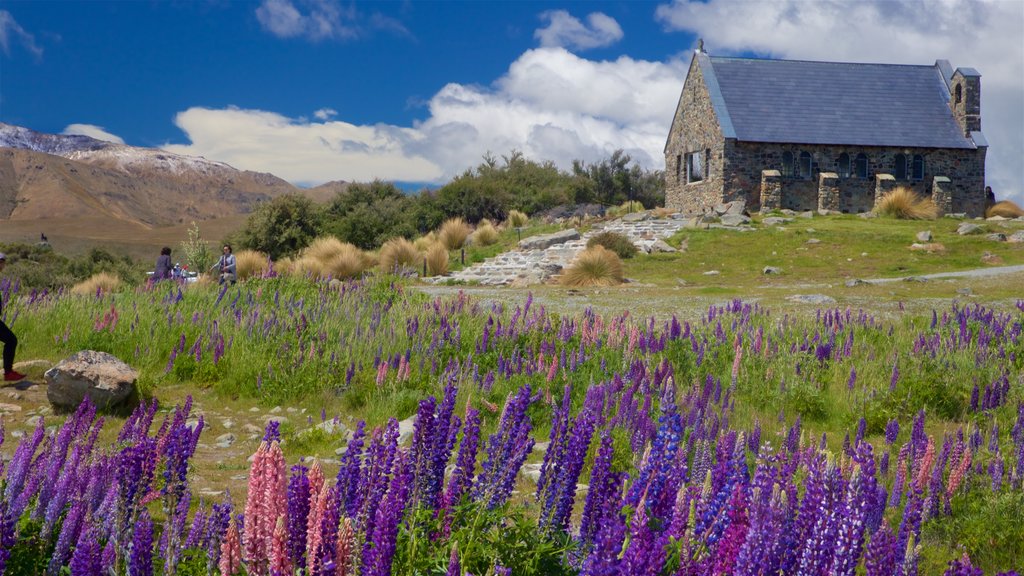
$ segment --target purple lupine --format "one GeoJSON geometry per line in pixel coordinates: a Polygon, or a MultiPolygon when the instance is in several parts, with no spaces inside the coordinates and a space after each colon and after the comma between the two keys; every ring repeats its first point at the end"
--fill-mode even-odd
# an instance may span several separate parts
{"type": "Polygon", "coordinates": [[[355,517],[360,505],[359,496],[359,485],[360,469],[362,465],[362,452],[366,433],[364,421],[360,421],[341,459],[336,481],[337,489],[339,493],[339,503],[345,511],[347,517],[355,517]]]}
{"type": "Polygon", "coordinates": [[[840,517],[837,538],[833,544],[834,550],[831,573],[840,576],[853,576],[862,552],[864,535],[867,527],[869,514],[874,507],[876,495],[876,480],[874,476],[874,461],[871,444],[864,442],[858,444],[854,458],[857,465],[848,484],[845,501],[842,505],[846,513],[840,517]]]}
{"type": "Polygon", "coordinates": [[[580,525],[579,536],[585,550],[589,550],[597,534],[603,514],[603,506],[619,504],[621,496],[616,490],[618,484],[611,468],[614,451],[613,440],[608,430],[602,432],[600,443],[591,473],[590,485],[585,502],[580,525]]]}
{"type": "Polygon", "coordinates": [[[499,507],[505,503],[510,495],[516,475],[532,449],[534,441],[529,435],[532,429],[532,425],[526,412],[531,402],[531,390],[529,385],[525,385],[507,400],[497,431],[488,438],[487,455],[480,474],[477,478],[474,491],[475,497],[491,509],[499,507]]]}
{"type": "Polygon", "coordinates": [[[578,480],[586,458],[598,417],[595,405],[596,396],[589,393],[584,407],[573,422],[572,430],[568,433],[561,461],[541,514],[539,526],[555,531],[567,531],[569,519],[572,509],[578,480]]]}
{"type": "Polygon", "coordinates": [[[292,467],[287,489],[287,497],[288,549],[292,564],[294,568],[301,571],[305,568],[305,555],[308,513],[310,509],[310,486],[306,467],[298,464],[292,467]]]}
{"type": "Polygon", "coordinates": [[[372,536],[369,540],[370,546],[368,555],[364,555],[364,575],[369,576],[390,576],[398,529],[411,488],[412,478],[411,468],[405,452],[399,451],[395,463],[396,470],[381,506],[377,508],[372,536]]]}
{"type": "Polygon", "coordinates": [[[898,573],[899,567],[898,552],[897,548],[899,544],[895,535],[884,520],[881,528],[872,535],[867,547],[865,555],[865,566],[866,576],[892,576],[898,573]]]}
{"type": "Polygon", "coordinates": [[[961,558],[950,561],[948,567],[943,576],[984,576],[983,572],[980,568],[974,567],[968,555],[964,553],[961,558]]]}
{"type": "Polygon", "coordinates": [[[462,576],[460,561],[457,546],[453,544],[450,555],[446,576],[462,576]]]}
{"type": "Polygon", "coordinates": [[[76,499],[62,522],[61,529],[53,552],[50,559],[48,571],[55,574],[67,561],[73,543],[78,541],[82,521],[86,513],[84,502],[80,499],[76,499]]]}
{"type": "Polygon", "coordinates": [[[479,412],[471,407],[467,407],[462,439],[456,460],[456,464],[448,483],[444,497],[444,507],[451,507],[459,503],[466,491],[472,484],[474,477],[480,430],[480,419],[479,412]]]}
{"type": "Polygon", "coordinates": [[[82,530],[78,539],[69,565],[71,576],[100,576],[101,551],[97,537],[96,531],[91,522],[86,521],[87,526],[82,530]]]}
{"type": "Polygon", "coordinates": [[[147,511],[143,509],[134,528],[134,532],[128,557],[128,576],[153,576],[153,552],[152,548],[153,536],[153,524],[147,511]]]}

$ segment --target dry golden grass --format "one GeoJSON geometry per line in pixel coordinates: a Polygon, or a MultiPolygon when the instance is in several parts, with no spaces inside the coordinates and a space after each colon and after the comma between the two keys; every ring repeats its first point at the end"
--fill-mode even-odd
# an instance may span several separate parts
{"type": "Polygon", "coordinates": [[[86,295],[107,294],[117,291],[120,287],[122,283],[119,277],[114,274],[105,272],[101,272],[94,275],[86,280],[75,285],[71,289],[72,294],[86,295]]]}
{"type": "Polygon", "coordinates": [[[438,232],[438,239],[447,249],[452,250],[462,248],[473,229],[461,218],[456,217],[445,221],[441,226],[438,232]]]}
{"type": "Polygon", "coordinates": [[[417,271],[422,264],[422,254],[418,251],[413,243],[404,238],[398,237],[387,241],[382,246],[379,253],[379,266],[381,271],[386,272],[400,272],[402,268],[410,268],[417,271]]]}
{"type": "Polygon", "coordinates": [[[361,275],[369,266],[369,260],[365,254],[355,246],[350,244],[346,244],[343,250],[325,262],[324,271],[328,273],[332,278],[337,278],[342,279],[355,277],[361,275]]]}
{"type": "Polygon", "coordinates": [[[676,211],[666,207],[657,207],[652,210],[653,217],[660,219],[668,218],[670,216],[676,213],[676,211]]]}
{"type": "Polygon", "coordinates": [[[448,270],[449,258],[449,253],[441,243],[436,243],[428,249],[425,256],[427,265],[427,271],[429,276],[438,276],[446,274],[448,270]]]}
{"type": "Polygon", "coordinates": [[[1004,200],[996,203],[986,209],[985,218],[997,216],[1007,218],[1016,218],[1024,215],[1024,210],[1014,202],[1008,200],[1004,200]]]}
{"type": "Polygon", "coordinates": [[[610,217],[619,217],[628,213],[637,212],[643,212],[645,209],[641,203],[637,201],[628,201],[618,206],[607,209],[606,215],[610,217]]]}
{"type": "Polygon", "coordinates": [[[279,275],[289,275],[293,273],[295,265],[295,263],[293,259],[289,257],[283,257],[273,264],[275,272],[279,275]]]}
{"type": "Polygon", "coordinates": [[[876,214],[900,219],[921,220],[937,219],[939,212],[938,208],[932,199],[918,196],[913,190],[902,186],[896,188],[884,196],[874,210],[876,214]]]}
{"type": "Polygon", "coordinates": [[[477,246],[488,246],[497,242],[499,238],[499,231],[487,220],[481,222],[471,236],[472,243],[477,246]]]}
{"type": "Polygon", "coordinates": [[[433,231],[429,232],[429,233],[414,240],[415,247],[422,252],[426,252],[434,244],[438,242],[437,234],[433,231]]]}
{"type": "Polygon", "coordinates": [[[253,277],[260,278],[268,271],[268,258],[266,254],[252,250],[244,250],[236,253],[236,268],[238,280],[246,280],[253,277]]]}
{"type": "Polygon", "coordinates": [[[571,266],[564,271],[560,279],[560,284],[568,286],[612,286],[620,284],[623,280],[623,265],[621,259],[613,252],[599,245],[595,245],[582,252],[576,259],[571,266]]]}
{"type": "Polygon", "coordinates": [[[511,210],[508,214],[506,222],[510,227],[521,227],[525,226],[529,219],[525,213],[517,210],[511,210]]]}
{"type": "Polygon", "coordinates": [[[302,255],[292,262],[290,269],[290,274],[297,276],[304,277],[318,278],[324,275],[325,264],[319,259],[315,257],[307,255],[302,255]]]}
{"type": "Polygon", "coordinates": [[[301,252],[302,256],[308,256],[316,259],[322,262],[327,262],[342,252],[345,248],[345,244],[335,237],[331,236],[323,236],[315,239],[301,252]]]}
{"type": "Polygon", "coordinates": [[[327,278],[349,278],[357,276],[373,265],[373,260],[364,252],[350,243],[342,242],[334,237],[327,236],[316,239],[306,248],[301,252],[298,260],[279,263],[278,268],[279,273],[286,273],[320,279],[327,278]]]}

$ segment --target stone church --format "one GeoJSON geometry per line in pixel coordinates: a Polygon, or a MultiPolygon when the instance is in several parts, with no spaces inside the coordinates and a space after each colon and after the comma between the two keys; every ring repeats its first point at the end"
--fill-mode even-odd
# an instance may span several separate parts
{"type": "Polygon", "coordinates": [[[898,65],[776,60],[711,56],[699,48],[691,61],[665,148],[666,207],[689,213],[701,212],[722,202],[744,199],[749,209],[833,210],[848,213],[867,212],[887,192],[902,185],[934,200],[942,212],[982,216],[985,208],[985,162],[987,143],[981,132],[980,74],[972,68],[952,68],[947,60],[937,60],[934,65],[898,65]]]}

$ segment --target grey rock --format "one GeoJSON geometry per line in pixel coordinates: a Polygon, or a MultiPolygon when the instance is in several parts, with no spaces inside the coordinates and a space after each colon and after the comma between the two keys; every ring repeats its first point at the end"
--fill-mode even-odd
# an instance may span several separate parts
{"type": "Polygon", "coordinates": [[[1024,243],[1024,230],[1022,230],[1014,233],[1007,237],[1007,242],[1014,243],[1024,243]]]}
{"type": "Polygon", "coordinates": [[[532,449],[533,452],[538,452],[542,453],[547,451],[550,444],[549,440],[544,442],[539,442],[535,443],[532,449]]]}
{"type": "Polygon", "coordinates": [[[858,214],[858,217],[864,219],[872,219],[877,218],[877,214],[873,212],[864,212],[858,214]]]}
{"type": "Polygon", "coordinates": [[[810,219],[814,217],[814,212],[809,210],[805,211],[798,214],[799,217],[804,218],[810,219]]]}
{"type": "Polygon", "coordinates": [[[288,418],[284,416],[276,415],[270,415],[264,419],[265,424],[270,424],[271,422],[275,422],[279,424],[284,424],[288,422],[288,418]]]}
{"type": "Polygon", "coordinates": [[[270,412],[272,414],[276,414],[282,412],[282,407],[279,405],[271,409],[270,412]]]}
{"type": "Polygon", "coordinates": [[[670,245],[664,241],[659,239],[655,241],[650,245],[649,250],[650,253],[671,253],[678,251],[670,245]]]}
{"type": "Polygon", "coordinates": [[[542,463],[527,463],[522,466],[521,470],[521,474],[528,479],[536,483],[540,479],[542,463]]]}
{"type": "Polygon", "coordinates": [[[782,271],[779,267],[767,266],[763,270],[763,274],[768,275],[776,275],[781,273],[782,271]]]}
{"type": "Polygon", "coordinates": [[[957,289],[957,294],[969,296],[973,294],[973,290],[969,287],[962,287],[957,289]]]}
{"type": "Polygon", "coordinates": [[[337,422],[333,419],[328,419],[317,425],[312,429],[320,430],[330,435],[341,435],[347,433],[347,428],[339,422],[337,422]]]}
{"type": "Polygon", "coordinates": [[[231,446],[236,440],[235,434],[227,433],[221,435],[216,438],[216,446],[222,448],[226,448],[231,446]]]}
{"type": "Polygon", "coordinates": [[[715,270],[711,270],[704,272],[703,275],[710,276],[715,275],[719,275],[721,271],[715,270]]]}
{"type": "Polygon", "coordinates": [[[11,432],[11,436],[16,439],[19,439],[24,437],[25,435],[25,431],[21,430],[15,430],[11,432]]]}
{"type": "Polygon", "coordinates": [[[870,284],[862,279],[850,279],[845,282],[845,287],[853,287],[861,285],[870,284]]]}
{"type": "Polygon", "coordinates": [[[37,427],[39,423],[43,421],[43,417],[38,415],[30,417],[26,421],[27,425],[33,428],[37,427]]]}
{"type": "Polygon", "coordinates": [[[921,283],[925,283],[929,281],[927,278],[920,276],[910,276],[903,279],[903,281],[908,282],[921,283]]]}
{"type": "Polygon", "coordinates": [[[959,225],[956,232],[960,235],[969,235],[982,233],[983,231],[982,227],[976,224],[965,222],[959,225]]]}
{"type": "Polygon", "coordinates": [[[88,350],[75,353],[44,373],[47,384],[47,398],[54,407],[67,410],[76,409],[87,396],[99,408],[110,408],[118,406],[131,396],[135,389],[138,373],[124,362],[109,353],[88,350]]]}
{"type": "Polygon", "coordinates": [[[816,244],[820,244],[821,243],[820,239],[814,238],[810,238],[804,243],[812,245],[816,244]]]}
{"type": "Polygon", "coordinates": [[[994,233],[986,235],[986,239],[990,241],[1003,242],[1007,241],[1007,236],[1002,233],[994,233]]]}
{"type": "Polygon", "coordinates": [[[627,213],[621,217],[621,221],[626,222],[639,222],[647,220],[651,218],[650,212],[646,211],[641,212],[627,213]]]}
{"type": "Polygon", "coordinates": [[[242,428],[243,431],[250,434],[257,434],[263,432],[263,429],[251,423],[246,423],[242,428]]]}
{"type": "Polygon", "coordinates": [[[738,226],[748,224],[751,222],[750,217],[740,214],[726,214],[721,217],[721,224],[727,226],[738,226]]]}
{"type": "Polygon", "coordinates": [[[53,363],[51,361],[40,359],[33,359],[14,363],[13,368],[15,371],[22,372],[28,372],[37,370],[43,372],[53,367],[53,363]]]}
{"type": "Polygon", "coordinates": [[[915,237],[917,241],[926,243],[932,241],[932,235],[931,231],[922,231],[917,233],[915,237]]]}
{"type": "Polygon", "coordinates": [[[782,209],[778,211],[785,216],[787,216],[792,217],[797,215],[797,214],[794,210],[788,209],[782,209]]]}
{"type": "Polygon", "coordinates": [[[234,423],[231,419],[226,419],[221,422],[222,427],[226,429],[230,429],[234,427],[234,423]]]}
{"type": "Polygon", "coordinates": [[[805,304],[820,305],[837,303],[835,299],[829,296],[820,294],[809,294],[807,295],[794,295],[787,297],[787,300],[794,302],[805,304]]]}
{"type": "Polygon", "coordinates": [[[775,217],[767,217],[762,219],[762,224],[772,226],[772,225],[787,224],[792,222],[794,220],[791,218],[775,217]]]}
{"type": "Polygon", "coordinates": [[[399,433],[398,444],[404,444],[412,439],[414,432],[414,427],[415,415],[399,422],[399,433]]]}
{"type": "Polygon", "coordinates": [[[562,244],[570,241],[580,239],[579,233],[575,228],[549,234],[530,237],[524,239],[519,242],[519,247],[524,250],[541,250],[558,244],[562,244]]]}

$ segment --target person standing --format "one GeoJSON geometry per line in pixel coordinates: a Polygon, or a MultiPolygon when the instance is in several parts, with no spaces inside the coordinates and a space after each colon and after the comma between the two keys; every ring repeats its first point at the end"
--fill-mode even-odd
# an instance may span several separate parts
{"type": "MultiPolygon", "coordinates": [[[[3,321],[3,301],[0,297],[0,340],[3,344],[3,358],[4,382],[15,382],[23,380],[27,376],[13,370],[13,364],[18,341],[17,337],[3,321]]],[[[0,252],[0,272],[2,272],[6,264],[6,255],[0,252]]]]}
{"type": "Polygon", "coordinates": [[[156,281],[171,278],[171,273],[173,266],[171,260],[171,249],[168,247],[163,247],[156,263],[153,276],[155,282],[156,281]]]}
{"type": "Polygon", "coordinates": [[[234,284],[237,278],[236,267],[236,259],[232,252],[232,247],[228,244],[224,244],[222,251],[222,255],[216,264],[210,269],[217,268],[219,272],[219,284],[223,284],[227,282],[234,284]]]}

